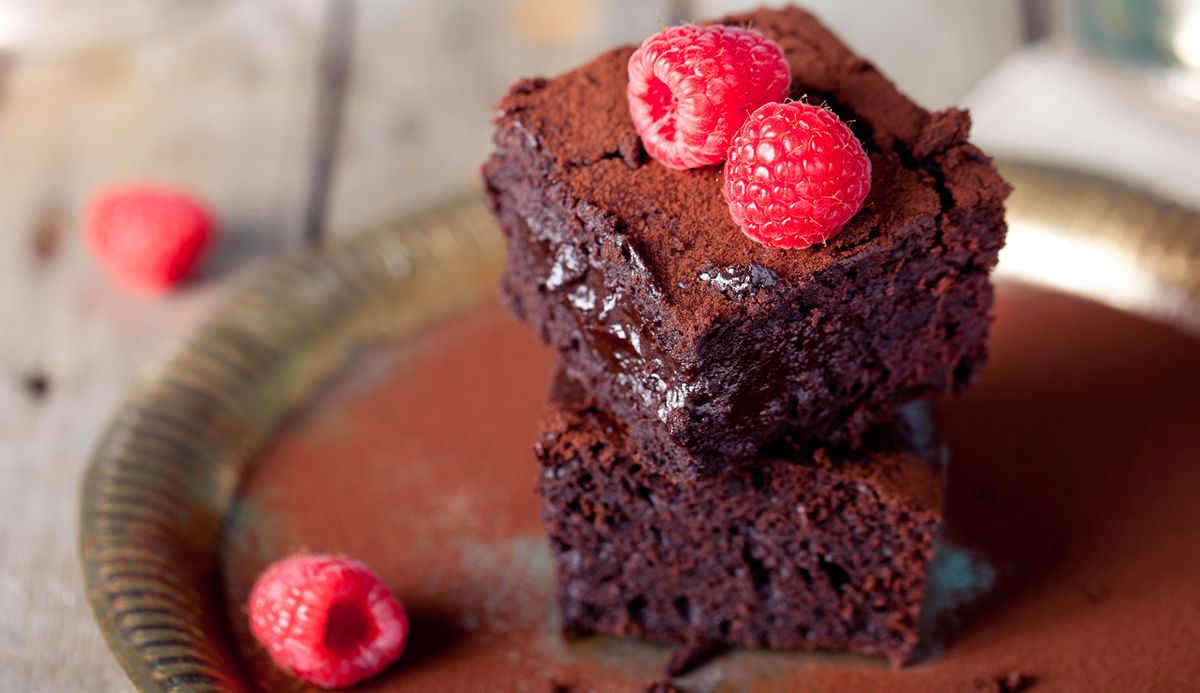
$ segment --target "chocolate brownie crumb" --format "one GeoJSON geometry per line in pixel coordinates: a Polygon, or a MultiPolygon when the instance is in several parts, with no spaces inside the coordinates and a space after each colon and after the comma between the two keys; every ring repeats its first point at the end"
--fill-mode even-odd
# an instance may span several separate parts
{"type": "Polygon", "coordinates": [[[666,662],[664,669],[664,675],[668,678],[673,678],[685,675],[710,661],[724,652],[726,647],[719,643],[709,642],[690,644],[686,645],[673,651],[666,662]]]}
{"type": "Polygon", "coordinates": [[[1036,683],[1036,678],[1019,671],[1012,671],[1007,674],[996,676],[978,675],[972,680],[970,690],[977,693],[1017,693],[1028,690],[1036,683]]]}

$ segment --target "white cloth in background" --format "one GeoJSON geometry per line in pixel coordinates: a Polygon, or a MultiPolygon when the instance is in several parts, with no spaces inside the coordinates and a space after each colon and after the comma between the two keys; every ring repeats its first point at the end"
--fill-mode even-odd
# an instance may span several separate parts
{"type": "Polygon", "coordinates": [[[994,157],[1049,163],[1100,174],[1135,185],[1169,199],[1200,208],[1200,112],[1186,112],[1157,101],[1130,76],[1115,71],[1069,45],[1041,44],[1022,49],[1006,58],[971,91],[965,101],[973,116],[973,141],[994,157]]]}

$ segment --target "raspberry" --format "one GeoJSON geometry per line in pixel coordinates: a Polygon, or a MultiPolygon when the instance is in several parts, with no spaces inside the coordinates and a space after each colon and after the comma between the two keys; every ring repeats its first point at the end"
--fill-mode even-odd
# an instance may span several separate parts
{"type": "Polygon", "coordinates": [[[292,555],[269,566],[258,579],[251,593],[249,605],[251,631],[277,664],[292,671],[299,678],[324,688],[347,687],[379,673],[399,656],[404,647],[409,628],[406,612],[400,603],[371,570],[360,562],[345,557],[322,555],[292,555]]]}
{"type": "Polygon", "coordinates": [[[750,112],[763,103],[783,100],[789,92],[791,76],[789,66],[780,47],[757,31],[735,27],[682,25],[664,30],[646,39],[631,56],[628,66],[629,80],[627,94],[633,123],[648,153],[662,164],[674,169],[686,169],[716,164],[725,157],[729,141],[750,112]]]}
{"type": "Polygon", "coordinates": [[[212,216],[204,204],[182,191],[145,185],[108,188],[94,195],[86,211],[85,231],[89,246],[100,262],[120,285],[138,293],[164,293],[188,277],[197,265],[202,252],[216,234],[212,216]]]}
{"type": "Polygon", "coordinates": [[[748,237],[771,248],[804,248],[833,237],[861,207],[870,187],[871,163],[862,146],[848,127],[830,109],[794,102],[783,104],[765,104],[752,113],[732,140],[725,165],[723,190],[732,218],[748,237]]]}

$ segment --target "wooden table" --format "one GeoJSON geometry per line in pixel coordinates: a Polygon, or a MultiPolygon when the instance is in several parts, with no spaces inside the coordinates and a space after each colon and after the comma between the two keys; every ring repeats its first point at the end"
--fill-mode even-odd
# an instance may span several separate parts
{"type": "MultiPolygon", "coordinates": [[[[554,73],[616,42],[637,40],[684,17],[709,15],[742,3],[621,0],[525,0],[397,3],[386,0],[213,0],[209,8],[149,17],[155,30],[135,39],[90,44],[82,53],[17,48],[0,57],[0,691],[123,691],[128,685],[99,638],[82,592],[76,553],[78,485],[92,446],[138,370],[162,356],[245,275],[280,253],[297,251],[307,242],[373,223],[475,185],[477,166],[487,151],[490,107],[505,85],[521,74],[554,73]],[[220,214],[224,238],[201,279],[164,300],[132,297],[111,286],[80,243],[79,212],[90,191],[103,183],[148,179],[182,185],[205,197],[220,214]]],[[[1021,23],[1011,2],[972,15],[953,0],[926,0],[900,14],[955,22],[976,30],[965,38],[951,31],[941,44],[905,34],[867,50],[918,96],[934,104],[950,103],[1020,38],[1021,23]],[[970,60],[955,63],[953,74],[930,75],[922,66],[942,52],[965,50],[964,40],[977,44],[970,60]]],[[[898,14],[886,0],[871,0],[869,12],[851,13],[836,1],[818,2],[852,38],[870,41],[892,30],[898,14]]]]}

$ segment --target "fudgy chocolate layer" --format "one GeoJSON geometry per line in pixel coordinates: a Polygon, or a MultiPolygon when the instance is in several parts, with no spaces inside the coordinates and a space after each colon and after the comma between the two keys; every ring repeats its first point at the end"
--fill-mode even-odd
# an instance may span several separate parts
{"type": "Polygon", "coordinates": [[[941,465],[934,460],[926,410],[907,410],[899,421],[868,433],[863,451],[851,454],[827,450],[781,449],[720,476],[681,482],[658,473],[654,451],[629,444],[620,425],[590,400],[579,385],[560,375],[543,418],[537,452],[541,467],[542,512],[557,564],[563,627],[569,634],[609,633],[691,645],[717,643],[780,649],[825,649],[885,655],[897,663],[907,660],[917,642],[917,622],[924,594],[927,565],[941,518],[941,465]]]}
{"type": "Polygon", "coordinates": [[[745,238],[732,223],[720,190],[720,168],[676,172],[647,159],[628,117],[624,91],[630,47],[617,48],[558,78],[517,83],[499,104],[495,152],[483,169],[486,188],[510,247],[503,291],[510,309],[561,351],[568,370],[594,390],[616,416],[631,423],[630,436],[665,451],[663,471],[686,477],[716,472],[787,432],[802,438],[856,443],[869,425],[912,399],[963,388],[975,378],[983,362],[993,292],[987,278],[1004,238],[1003,200],[1008,190],[985,155],[967,142],[968,117],[957,109],[930,115],[899,93],[873,66],[853,54],[808,13],[792,8],[731,16],[722,23],[749,24],[780,43],[793,69],[794,97],[828,103],[861,137],[874,164],[872,188],[863,211],[826,245],[803,250],[770,250],[745,238]]]}

